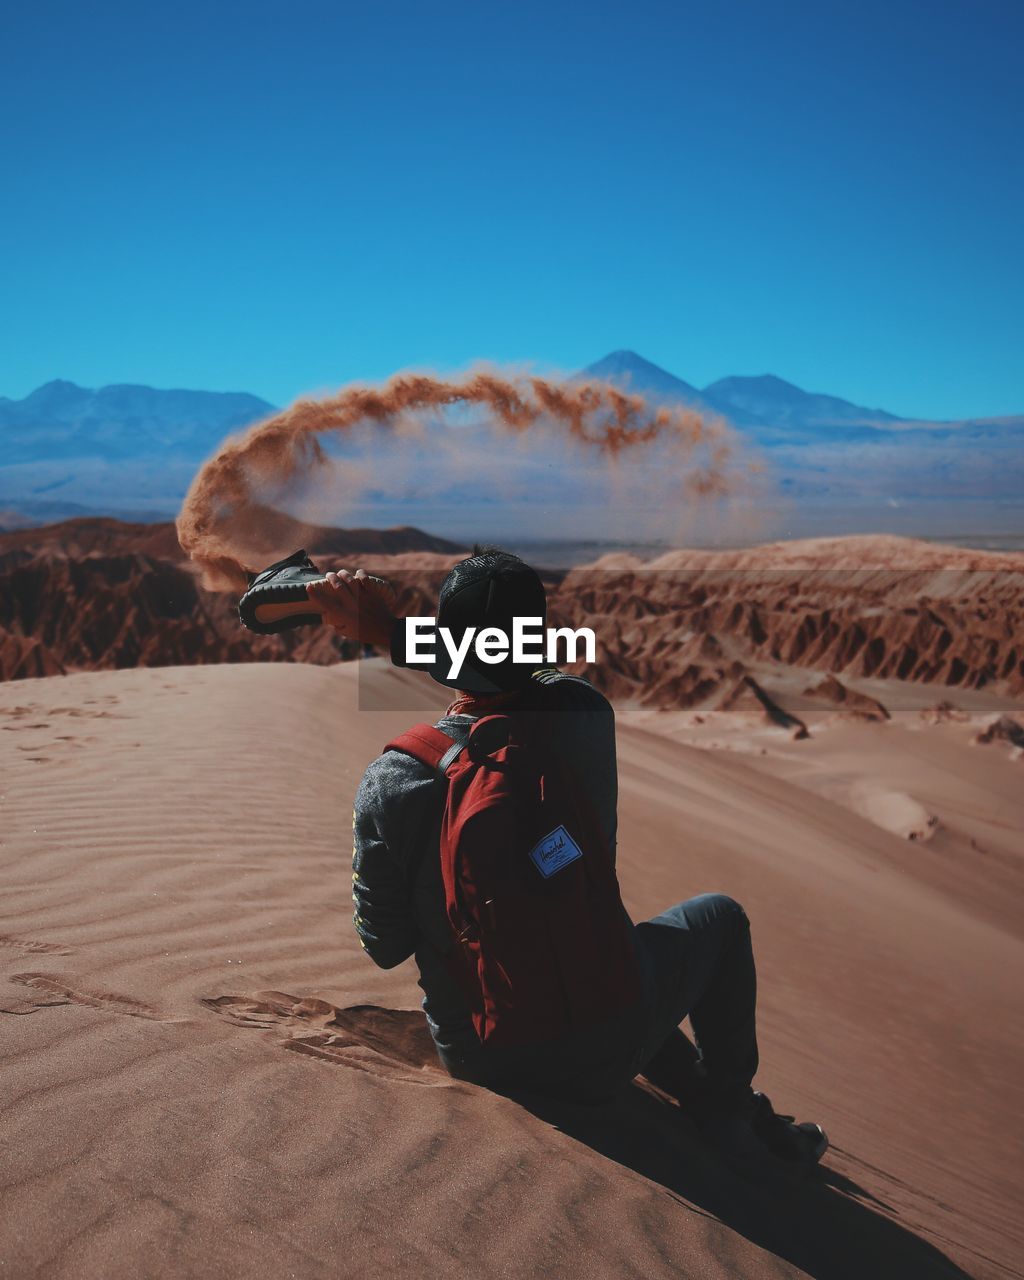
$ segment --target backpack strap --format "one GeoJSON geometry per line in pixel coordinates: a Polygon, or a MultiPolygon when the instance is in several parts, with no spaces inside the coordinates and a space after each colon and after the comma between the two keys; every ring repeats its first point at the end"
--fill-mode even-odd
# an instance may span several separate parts
{"type": "Polygon", "coordinates": [[[386,744],[384,751],[399,750],[411,756],[443,776],[468,743],[468,732],[464,737],[455,738],[429,724],[423,723],[415,726],[386,744]]]}

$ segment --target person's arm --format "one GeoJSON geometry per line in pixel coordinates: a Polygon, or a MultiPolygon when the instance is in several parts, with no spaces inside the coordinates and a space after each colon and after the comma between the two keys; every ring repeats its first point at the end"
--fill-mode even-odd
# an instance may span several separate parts
{"type": "Polygon", "coordinates": [[[400,629],[394,587],[382,579],[370,576],[362,568],[353,572],[343,569],[336,572],[328,572],[325,579],[307,584],[307,596],[316,603],[322,612],[323,620],[346,637],[362,643],[381,646],[390,650],[394,633],[400,629]]]}
{"type": "Polygon", "coordinates": [[[371,766],[364,777],[357,793],[353,817],[353,877],[354,925],[363,949],[378,966],[385,969],[393,968],[411,956],[416,948],[417,933],[413,903],[404,869],[384,838],[380,801],[371,766]]]}
{"type": "Polygon", "coordinates": [[[443,648],[436,652],[433,661],[412,664],[407,660],[405,618],[395,609],[395,589],[383,579],[369,576],[361,569],[353,573],[346,570],[328,573],[325,580],[308,584],[306,593],[322,612],[323,619],[344,637],[384,648],[394,666],[406,667],[437,677],[443,682],[451,668],[451,660],[443,648]]]}

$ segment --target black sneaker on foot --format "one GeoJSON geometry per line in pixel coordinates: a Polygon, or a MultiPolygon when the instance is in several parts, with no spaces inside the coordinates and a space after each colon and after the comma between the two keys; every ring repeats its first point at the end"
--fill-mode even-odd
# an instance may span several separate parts
{"type": "Polygon", "coordinates": [[[761,1092],[754,1092],[750,1126],[756,1136],[772,1154],[781,1160],[794,1164],[802,1164],[811,1167],[819,1162],[829,1145],[827,1134],[820,1125],[812,1122],[796,1123],[793,1116],[779,1114],[775,1112],[768,1097],[761,1092]]]}
{"type": "Polygon", "coordinates": [[[821,1126],[810,1122],[796,1123],[794,1117],[776,1114],[767,1095],[753,1091],[740,1103],[728,1108],[711,1109],[693,1119],[701,1135],[733,1168],[742,1173],[768,1177],[781,1174],[801,1178],[810,1173],[828,1148],[828,1138],[821,1126]]]}

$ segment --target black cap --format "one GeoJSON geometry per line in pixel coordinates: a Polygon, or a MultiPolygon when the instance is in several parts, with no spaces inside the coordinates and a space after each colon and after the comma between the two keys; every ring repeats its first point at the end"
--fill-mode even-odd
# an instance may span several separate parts
{"type": "MultiPolygon", "coordinates": [[[[456,564],[448,574],[440,589],[437,616],[437,626],[448,628],[457,643],[468,627],[498,627],[511,638],[514,617],[540,618],[542,627],[546,622],[546,599],[544,587],[537,573],[516,555],[496,549],[485,549],[456,564]]],[[[437,651],[439,660],[430,670],[431,677],[444,686],[472,692],[490,693],[514,690],[526,685],[537,663],[515,664],[510,656],[498,664],[481,663],[471,647],[457,678],[446,677],[450,666],[446,650],[438,639],[437,651]]]]}

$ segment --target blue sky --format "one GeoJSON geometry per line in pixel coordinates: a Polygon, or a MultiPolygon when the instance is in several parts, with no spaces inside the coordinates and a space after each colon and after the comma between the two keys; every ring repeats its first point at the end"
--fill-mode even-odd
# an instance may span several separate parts
{"type": "Polygon", "coordinates": [[[803,385],[904,414],[943,417],[1024,412],[1024,279],[1020,55],[1024,9],[1016,0],[856,0],[695,3],[380,3],[181,0],[140,4],[39,0],[5,7],[0,22],[0,126],[5,194],[0,206],[3,293],[0,394],[19,397],[47,379],[250,390],[275,402],[413,366],[457,370],[479,358],[572,370],[618,347],[630,347],[699,386],[724,374],[773,372],[803,385]]]}

